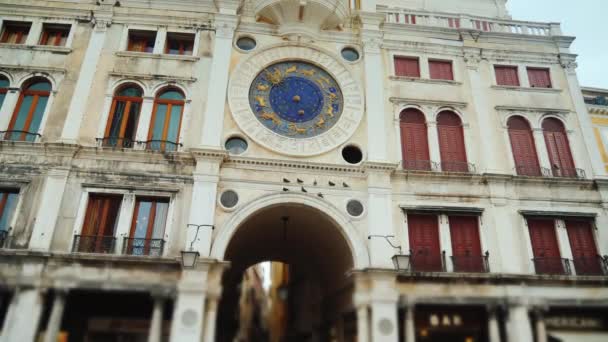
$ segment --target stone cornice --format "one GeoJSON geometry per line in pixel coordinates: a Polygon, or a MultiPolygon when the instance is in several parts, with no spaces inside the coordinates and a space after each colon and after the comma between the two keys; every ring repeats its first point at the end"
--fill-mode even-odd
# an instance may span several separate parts
{"type": "Polygon", "coordinates": [[[451,80],[441,80],[435,79],[417,78],[413,77],[395,76],[389,76],[389,79],[393,81],[404,82],[416,82],[420,83],[437,84],[449,85],[454,86],[458,86],[462,85],[462,82],[455,81],[451,80]]]}
{"type": "Polygon", "coordinates": [[[568,109],[556,108],[531,107],[519,106],[507,106],[499,105],[494,107],[498,111],[521,112],[529,112],[546,113],[567,114],[572,112],[568,109]]]}
{"type": "Polygon", "coordinates": [[[504,86],[494,85],[490,88],[497,90],[516,91],[525,92],[546,93],[550,93],[557,94],[562,92],[562,90],[561,89],[549,88],[537,88],[531,87],[509,86],[504,86]]]}
{"type": "MultiPolygon", "coordinates": [[[[67,73],[67,70],[64,68],[48,67],[44,66],[22,65],[16,65],[0,64],[0,69],[9,70],[17,70],[21,71],[24,70],[30,72],[36,72],[54,74],[58,73],[63,74],[67,73]]],[[[0,48],[2,47],[0,44],[0,48]]]]}
{"type": "Polygon", "coordinates": [[[439,100],[417,99],[410,98],[390,97],[389,100],[392,103],[400,105],[411,104],[416,104],[437,106],[446,107],[464,108],[468,106],[466,102],[447,101],[439,100]]]}
{"type": "Polygon", "coordinates": [[[262,158],[251,158],[245,157],[229,156],[226,162],[225,167],[253,166],[257,169],[277,170],[277,168],[300,170],[307,170],[328,173],[337,173],[342,174],[347,173],[355,175],[358,174],[362,176],[365,171],[361,166],[341,165],[326,163],[315,163],[299,161],[262,158]]]}
{"type": "Polygon", "coordinates": [[[145,74],[124,72],[114,70],[109,73],[110,76],[121,78],[130,78],[144,80],[153,80],[174,81],[178,81],[190,83],[196,82],[197,78],[187,77],[182,77],[174,75],[149,74],[145,74]]]}

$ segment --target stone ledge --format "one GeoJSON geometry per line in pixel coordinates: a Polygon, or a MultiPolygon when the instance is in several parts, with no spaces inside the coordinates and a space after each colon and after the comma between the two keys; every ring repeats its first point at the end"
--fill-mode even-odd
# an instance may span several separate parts
{"type": "Polygon", "coordinates": [[[561,89],[551,88],[544,88],[528,87],[514,86],[492,85],[491,88],[493,89],[500,90],[515,91],[526,92],[547,93],[561,93],[562,91],[561,89]]]}
{"type": "Polygon", "coordinates": [[[114,54],[120,57],[127,57],[146,58],[166,60],[175,60],[182,61],[195,62],[201,59],[200,57],[196,56],[181,55],[163,54],[157,54],[144,52],[124,51],[119,51],[114,54]]]}
{"type": "Polygon", "coordinates": [[[462,82],[451,80],[431,79],[411,77],[397,76],[389,76],[389,79],[393,81],[406,82],[416,82],[420,83],[439,84],[451,85],[455,86],[459,86],[463,84],[462,82]]]}
{"type": "Polygon", "coordinates": [[[10,43],[0,43],[0,48],[20,49],[25,50],[30,50],[48,52],[59,54],[70,54],[73,50],[72,48],[60,46],[35,45],[16,44],[10,43]]]}

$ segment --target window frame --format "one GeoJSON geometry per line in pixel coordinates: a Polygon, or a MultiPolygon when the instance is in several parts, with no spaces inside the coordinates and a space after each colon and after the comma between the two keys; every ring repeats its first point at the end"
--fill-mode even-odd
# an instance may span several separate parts
{"type": "Polygon", "coordinates": [[[0,43],[8,44],[12,44],[25,45],[33,25],[33,22],[29,21],[4,21],[2,24],[2,31],[0,34],[0,43]],[[8,31],[13,28],[20,28],[17,34],[18,38],[16,42],[12,43],[8,42],[11,31],[8,31]]]}
{"type": "Polygon", "coordinates": [[[442,81],[455,81],[454,74],[454,61],[452,60],[441,59],[429,58],[428,61],[429,75],[429,79],[433,80],[442,81]],[[441,78],[433,77],[433,64],[436,63],[449,64],[450,68],[450,78],[441,78]]]}
{"type": "Polygon", "coordinates": [[[517,65],[496,64],[493,66],[494,70],[495,83],[497,86],[510,87],[521,87],[521,81],[519,75],[519,66],[517,65]],[[514,71],[515,73],[515,79],[517,84],[505,84],[500,82],[499,79],[498,74],[498,69],[509,69],[514,71]]]}
{"type": "MultiPolygon", "coordinates": [[[[181,131],[186,103],[185,93],[181,89],[174,87],[167,87],[158,91],[154,99],[154,103],[150,119],[147,140],[151,142],[154,134],[153,128],[156,122],[158,111],[158,105],[168,105],[165,114],[172,114],[172,106],[177,105],[181,105],[180,120],[177,129],[176,141],[172,141],[176,146],[174,151],[178,151],[180,142],[181,131]],[[164,93],[169,91],[177,91],[183,96],[183,100],[161,99],[160,96],[164,93]]],[[[167,138],[170,119],[170,115],[166,115],[161,138],[162,141],[160,146],[159,151],[166,151],[166,144],[167,138]]]]}
{"type": "Polygon", "coordinates": [[[112,101],[105,128],[103,138],[114,138],[122,140],[124,144],[126,127],[130,114],[130,108],[133,103],[139,103],[139,109],[137,115],[138,116],[134,125],[134,131],[132,137],[127,138],[134,143],[136,139],[136,135],[141,117],[141,113],[143,102],[144,90],[139,85],[132,83],[125,83],[116,89],[112,97],[112,101]],[[119,135],[116,137],[110,137],[111,124],[116,113],[117,102],[126,102],[124,110],[126,114],[126,118],[121,124],[119,135]],[[118,95],[121,91],[131,87],[138,88],[143,95],[139,97],[131,96],[118,95]]]}
{"type": "Polygon", "coordinates": [[[526,66],[526,73],[528,80],[528,84],[530,88],[549,89],[554,89],[553,82],[551,75],[551,69],[552,68],[546,67],[539,66],[541,67],[533,66],[526,66]],[[535,85],[532,83],[532,79],[530,75],[530,71],[542,71],[546,72],[547,78],[547,79],[549,83],[547,86],[541,86],[535,85]]]}
{"type": "Polygon", "coordinates": [[[46,46],[63,47],[67,47],[69,42],[70,36],[72,29],[72,24],[62,23],[44,22],[46,23],[42,23],[42,28],[40,36],[38,41],[38,45],[46,46]],[[48,44],[50,37],[54,38],[54,43],[48,44]],[[63,44],[59,44],[63,40],[63,44]],[[57,41],[59,37],[59,42],[57,41]],[[53,33],[52,35],[49,33],[53,33]]]}
{"type": "Polygon", "coordinates": [[[14,108],[7,130],[10,131],[14,130],[14,126],[24,100],[26,96],[33,95],[34,97],[27,116],[23,129],[24,132],[20,133],[21,137],[15,141],[26,141],[27,133],[32,134],[39,134],[43,126],[48,109],[50,106],[51,98],[53,91],[53,85],[51,81],[45,78],[33,78],[24,83],[21,88],[18,100],[14,108]],[[34,132],[29,131],[33,116],[38,104],[39,98],[45,96],[48,98],[43,111],[41,121],[37,130],[34,132]],[[47,82],[50,86],[50,90],[46,91],[34,90],[27,89],[38,82],[47,82]]]}
{"type": "MultiPolygon", "coordinates": [[[[8,194],[16,194],[16,201],[14,207],[7,220],[7,225],[5,230],[0,230],[1,231],[5,231],[9,234],[14,223],[16,219],[18,210],[19,210],[22,196],[20,188],[0,187],[0,219],[6,214],[5,210],[7,209],[6,204],[8,201],[8,194]]],[[[0,248],[4,247],[0,245],[0,248]]]]}
{"type": "Polygon", "coordinates": [[[126,51],[140,53],[150,53],[150,54],[154,53],[156,46],[156,42],[158,35],[158,30],[147,28],[128,28],[127,32],[126,43],[126,51]],[[144,48],[137,50],[133,48],[135,42],[131,35],[141,35],[139,40],[143,40],[145,37],[145,35],[151,35],[150,40],[146,40],[146,44],[141,45],[144,48]],[[151,40],[152,44],[150,51],[145,51],[149,48],[148,44],[151,40]]]}
{"type": "Polygon", "coordinates": [[[413,56],[395,55],[393,57],[393,61],[394,75],[398,77],[402,77],[415,78],[420,79],[421,77],[421,61],[420,57],[413,56]],[[417,71],[417,75],[404,75],[398,74],[397,63],[398,60],[400,60],[415,61],[417,66],[416,71],[417,71]]]}
{"type": "Polygon", "coordinates": [[[195,44],[197,36],[196,33],[183,32],[167,31],[166,34],[164,45],[163,53],[167,55],[176,56],[194,56],[195,52],[195,44]],[[175,54],[176,53],[170,53],[171,49],[170,48],[170,39],[174,39],[178,41],[180,46],[179,53],[175,54]],[[188,41],[184,37],[188,36],[191,38],[190,45],[190,53],[185,53],[188,51],[183,46],[183,42],[188,41]]]}

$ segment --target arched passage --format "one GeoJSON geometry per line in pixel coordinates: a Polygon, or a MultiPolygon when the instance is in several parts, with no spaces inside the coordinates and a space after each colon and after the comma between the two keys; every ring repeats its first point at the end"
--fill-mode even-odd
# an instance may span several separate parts
{"type": "Polygon", "coordinates": [[[290,280],[287,289],[287,340],[322,340],[336,325],[339,319],[353,310],[352,301],[352,280],[346,273],[358,266],[365,267],[369,259],[361,260],[361,256],[368,258],[365,246],[348,222],[330,205],[304,195],[286,194],[259,199],[239,211],[217,237],[211,254],[231,262],[231,268],[224,274],[222,295],[217,322],[217,341],[232,341],[239,330],[240,317],[238,313],[241,285],[244,271],[251,266],[264,261],[279,261],[289,265],[290,280]],[[348,227],[340,226],[340,220],[348,227]],[[362,247],[364,252],[356,253],[362,247]]]}

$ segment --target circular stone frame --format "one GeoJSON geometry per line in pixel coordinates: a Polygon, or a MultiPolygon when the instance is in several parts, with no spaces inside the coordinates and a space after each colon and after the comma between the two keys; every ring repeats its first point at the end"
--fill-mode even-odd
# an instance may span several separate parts
{"type": "Polygon", "coordinates": [[[340,59],[316,47],[287,44],[272,47],[252,53],[249,57],[240,63],[232,73],[228,90],[228,100],[233,118],[241,130],[257,143],[273,151],[290,156],[314,156],[330,151],[345,143],[355,132],[363,119],[364,103],[363,92],[360,84],[340,59]],[[331,129],[314,137],[304,138],[287,137],[274,132],[262,124],[257,118],[251,108],[248,96],[251,84],[257,75],[267,67],[278,62],[291,60],[300,61],[310,63],[322,68],[334,78],[342,91],[344,108],[341,117],[331,129]]]}

